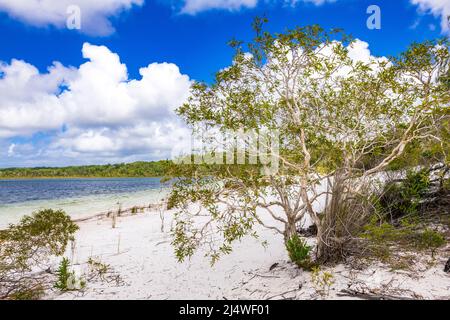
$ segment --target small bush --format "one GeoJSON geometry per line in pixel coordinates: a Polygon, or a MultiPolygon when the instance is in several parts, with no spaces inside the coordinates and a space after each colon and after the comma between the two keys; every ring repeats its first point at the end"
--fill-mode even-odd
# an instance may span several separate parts
{"type": "Polygon", "coordinates": [[[57,271],[57,281],[54,286],[56,288],[62,291],[68,291],[70,286],[69,283],[72,282],[75,277],[74,272],[69,270],[70,263],[68,259],[64,257],[61,262],[57,271]]]}
{"type": "Polygon", "coordinates": [[[90,273],[100,277],[100,279],[104,280],[105,276],[110,270],[110,265],[104,263],[98,260],[91,258],[89,258],[88,263],[90,271],[90,273]]]}
{"type": "Polygon", "coordinates": [[[368,239],[377,244],[382,244],[389,241],[393,241],[397,238],[398,232],[394,226],[386,222],[377,225],[372,222],[364,227],[365,232],[362,237],[368,239]]]}
{"type": "Polygon", "coordinates": [[[424,196],[430,188],[429,170],[422,170],[418,172],[408,171],[406,177],[403,181],[390,183],[386,184],[379,201],[376,205],[382,216],[390,218],[391,223],[396,219],[406,216],[411,216],[419,213],[420,203],[424,196]]]}
{"type": "Polygon", "coordinates": [[[45,286],[45,275],[32,274],[32,270],[44,270],[48,267],[46,264],[50,256],[61,256],[65,251],[68,242],[74,239],[74,235],[78,227],[65,212],[60,210],[56,211],[47,209],[36,212],[29,216],[23,217],[19,224],[11,225],[7,229],[0,231],[0,299],[37,299],[42,293],[45,286]]]}
{"type": "Polygon", "coordinates": [[[57,280],[53,287],[62,291],[69,291],[78,290],[84,288],[86,284],[82,278],[77,278],[74,271],[70,270],[70,264],[69,259],[64,257],[60,263],[59,267],[57,271],[57,280]]]}
{"type": "Polygon", "coordinates": [[[419,249],[430,250],[433,258],[435,253],[436,249],[442,246],[446,243],[444,236],[440,233],[433,230],[427,228],[419,235],[416,241],[416,245],[419,249]]]}
{"type": "Polygon", "coordinates": [[[306,244],[306,241],[302,240],[298,235],[294,235],[287,241],[286,246],[291,261],[298,265],[300,268],[308,270],[312,268],[312,264],[310,256],[311,247],[306,244]]]}
{"type": "Polygon", "coordinates": [[[364,227],[364,232],[361,236],[369,241],[369,246],[374,254],[382,260],[387,261],[390,257],[393,250],[396,246],[400,246],[408,250],[431,250],[432,258],[437,249],[446,243],[445,237],[439,232],[424,227],[419,222],[409,219],[402,219],[398,226],[385,222],[381,222],[374,218],[369,224],[364,227]]]}
{"type": "Polygon", "coordinates": [[[318,293],[323,296],[328,296],[332,285],[334,284],[334,275],[329,272],[321,272],[320,267],[316,267],[318,266],[312,268],[312,272],[311,276],[313,285],[317,293],[318,293]]]}

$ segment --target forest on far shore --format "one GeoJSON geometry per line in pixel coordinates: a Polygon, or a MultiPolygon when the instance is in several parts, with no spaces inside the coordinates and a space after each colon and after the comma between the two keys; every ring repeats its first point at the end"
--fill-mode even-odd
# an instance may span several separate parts
{"type": "Polygon", "coordinates": [[[125,163],[117,164],[95,165],[60,167],[47,167],[25,168],[10,168],[0,169],[0,179],[13,179],[36,178],[101,178],[124,177],[160,177],[164,176],[169,166],[169,160],[162,160],[160,161],[125,163]]]}

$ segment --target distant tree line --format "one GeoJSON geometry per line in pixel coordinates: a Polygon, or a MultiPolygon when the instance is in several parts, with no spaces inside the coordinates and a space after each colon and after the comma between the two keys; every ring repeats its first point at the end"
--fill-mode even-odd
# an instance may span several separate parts
{"type": "Polygon", "coordinates": [[[167,171],[171,161],[165,160],[160,161],[125,163],[118,164],[96,165],[81,166],[59,167],[47,167],[25,168],[12,168],[0,169],[0,178],[12,179],[15,178],[63,178],[88,177],[93,178],[130,177],[163,177],[167,171]]]}

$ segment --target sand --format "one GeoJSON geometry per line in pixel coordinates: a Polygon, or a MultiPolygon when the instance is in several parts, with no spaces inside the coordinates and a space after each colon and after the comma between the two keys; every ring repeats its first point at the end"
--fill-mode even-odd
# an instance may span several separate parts
{"type": "MultiPolygon", "coordinates": [[[[329,287],[315,284],[312,278],[312,273],[300,270],[288,260],[281,235],[264,228],[258,228],[259,241],[249,237],[236,244],[232,253],[223,257],[212,267],[201,250],[188,261],[180,263],[175,258],[170,235],[173,212],[166,211],[162,232],[160,211],[149,209],[142,213],[117,218],[116,228],[112,228],[111,218],[99,217],[79,222],[80,229],[76,236],[76,241],[72,247],[67,250],[66,256],[70,258],[78,275],[87,279],[87,283],[84,289],[61,294],[55,291],[49,292],[47,299],[347,299],[355,297],[342,296],[342,290],[352,290],[368,293],[418,299],[450,299],[450,275],[443,272],[444,260],[450,251],[448,246],[440,251],[433,263],[425,262],[416,266],[414,271],[392,271],[387,266],[377,263],[357,271],[348,265],[340,265],[321,269],[321,274],[328,271],[333,277],[333,284],[329,287]],[[101,276],[89,276],[89,267],[87,262],[90,258],[108,265],[108,272],[101,276]],[[260,245],[265,239],[268,243],[267,247],[260,245]]],[[[53,268],[58,266],[55,260],[53,268]]]]}

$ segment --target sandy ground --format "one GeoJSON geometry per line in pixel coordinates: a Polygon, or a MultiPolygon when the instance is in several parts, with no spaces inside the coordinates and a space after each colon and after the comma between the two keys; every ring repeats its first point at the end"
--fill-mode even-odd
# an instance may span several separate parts
{"type": "Polygon", "coordinates": [[[47,298],[54,299],[328,299],[349,299],[340,292],[347,289],[373,294],[388,295],[420,299],[450,299],[450,275],[443,272],[444,259],[449,252],[449,248],[444,249],[432,264],[428,262],[415,266],[415,272],[399,271],[395,272],[380,264],[370,266],[361,270],[355,270],[348,266],[340,265],[330,268],[323,268],[319,276],[328,271],[333,277],[331,286],[322,286],[314,282],[311,273],[300,270],[289,262],[281,236],[273,231],[265,229],[259,229],[260,239],[246,238],[236,245],[232,254],[224,257],[212,268],[201,252],[197,254],[189,261],[178,263],[175,258],[169,234],[172,212],[165,212],[164,232],[161,231],[160,212],[148,210],[146,212],[118,218],[116,228],[112,228],[111,218],[97,218],[79,223],[80,228],[76,241],[66,254],[72,261],[76,272],[87,279],[87,286],[82,290],[62,294],[52,291],[47,298]],[[100,276],[89,276],[88,258],[108,265],[108,271],[100,276]],[[270,244],[264,248],[260,242],[266,240],[270,244]]]}

